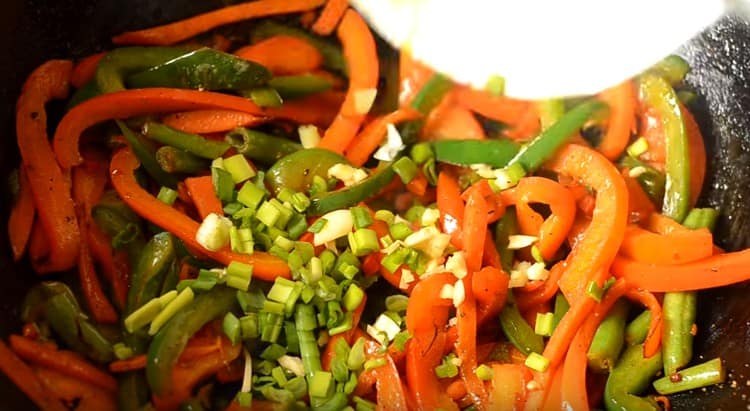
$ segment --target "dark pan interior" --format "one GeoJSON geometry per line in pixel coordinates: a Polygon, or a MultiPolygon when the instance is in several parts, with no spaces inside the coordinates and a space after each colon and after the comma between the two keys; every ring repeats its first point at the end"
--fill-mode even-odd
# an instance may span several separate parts
{"type": "MultiPolygon", "coordinates": [[[[112,34],[178,19],[226,4],[228,0],[173,0],[169,1],[137,0],[3,0],[0,21],[5,33],[0,38],[0,48],[3,52],[0,67],[0,175],[3,189],[0,205],[0,264],[3,280],[0,290],[0,337],[20,329],[16,310],[25,292],[36,279],[27,262],[16,264],[11,261],[6,234],[6,219],[10,198],[4,182],[7,175],[18,163],[13,116],[15,101],[25,76],[39,64],[50,58],[78,58],[110,47],[109,39],[112,34]]],[[[737,17],[726,17],[680,50],[694,68],[687,81],[698,91],[699,98],[694,108],[705,137],[710,156],[708,174],[701,205],[717,207],[721,212],[716,238],[721,246],[731,250],[750,246],[750,140],[750,25],[747,20],[737,17]]],[[[696,353],[707,359],[720,356],[726,360],[730,371],[728,383],[718,387],[672,396],[673,409],[680,410],[746,409],[750,392],[750,311],[746,307],[749,286],[741,285],[701,294],[699,306],[699,332],[696,344],[696,353]]],[[[0,410],[29,410],[35,408],[4,376],[0,376],[0,410]]]]}

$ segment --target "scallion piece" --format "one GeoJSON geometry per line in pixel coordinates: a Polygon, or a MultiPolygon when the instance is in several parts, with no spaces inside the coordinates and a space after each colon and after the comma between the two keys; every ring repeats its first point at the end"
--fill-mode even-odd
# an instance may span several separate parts
{"type": "Polygon", "coordinates": [[[227,266],[226,273],[226,285],[244,291],[248,289],[252,278],[253,266],[248,264],[242,263],[237,261],[233,261],[227,266]]]}
{"type": "Polygon", "coordinates": [[[593,299],[600,303],[603,296],[604,290],[593,280],[587,284],[586,293],[593,299]]]}
{"type": "Polygon", "coordinates": [[[357,284],[353,284],[348,287],[346,292],[343,297],[343,305],[346,310],[350,312],[356,309],[360,305],[364,298],[365,293],[357,284]]]}
{"type": "Polygon", "coordinates": [[[434,158],[434,153],[430,143],[418,143],[413,145],[411,149],[410,155],[414,162],[421,165],[426,162],[430,159],[434,158]]]}
{"type": "Polygon", "coordinates": [[[235,344],[240,341],[241,333],[241,326],[240,321],[235,315],[229,312],[224,316],[222,323],[222,329],[224,333],[231,342],[235,344]]]}
{"type": "Polygon", "coordinates": [[[173,205],[176,200],[178,196],[178,192],[177,191],[165,186],[162,186],[159,191],[157,195],[157,199],[169,205],[173,205]]]}
{"type": "Polygon", "coordinates": [[[238,184],[250,179],[256,175],[256,173],[247,160],[242,154],[238,154],[223,159],[223,168],[231,174],[234,183],[238,184]]]}
{"type": "Polygon", "coordinates": [[[475,369],[475,373],[480,380],[484,381],[488,381],[492,379],[493,377],[493,372],[491,368],[485,364],[481,364],[475,369]]]}
{"type": "Polygon", "coordinates": [[[258,317],[256,313],[250,313],[240,318],[239,317],[239,322],[241,333],[243,339],[253,339],[259,337],[259,328],[258,317]]]}
{"type": "Polygon", "coordinates": [[[181,291],[173,300],[169,302],[153,320],[149,330],[149,335],[155,335],[164,324],[176,314],[192,302],[194,298],[194,294],[192,289],[188,287],[181,291]]]}
{"type": "Polygon", "coordinates": [[[212,167],[211,170],[212,181],[216,195],[224,203],[226,203],[233,200],[235,183],[234,182],[231,174],[222,168],[212,167]]]}
{"type": "Polygon", "coordinates": [[[366,228],[361,228],[353,232],[348,234],[348,242],[353,254],[358,257],[364,256],[379,250],[379,244],[377,234],[374,230],[366,228]]]}
{"type": "Polygon", "coordinates": [[[255,210],[260,204],[265,196],[266,192],[250,182],[246,182],[239,191],[237,195],[237,201],[241,203],[247,207],[251,210],[255,210]]]}
{"type": "Polygon", "coordinates": [[[406,222],[400,222],[393,224],[389,227],[389,231],[391,236],[394,240],[403,240],[407,237],[413,233],[413,231],[406,222]]]}
{"type": "Polygon", "coordinates": [[[278,360],[281,356],[285,355],[287,351],[283,346],[279,344],[273,343],[263,350],[260,355],[260,358],[270,361],[274,361],[278,360]]]}
{"type": "Polygon", "coordinates": [[[355,228],[359,229],[367,227],[372,223],[372,219],[369,213],[365,208],[359,206],[350,208],[353,223],[355,228]]]}
{"type": "Polygon", "coordinates": [[[416,177],[418,173],[418,169],[416,164],[408,157],[400,157],[397,161],[393,163],[393,168],[394,172],[398,175],[404,184],[407,184],[416,177]]]}
{"type": "Polygon", "coordinates": [[[545,372],[548,368],[551,362],[544,356],[534,352],[532,352],[527,358],[525,362],[526,366],[536,371],[541,372],[545,372]]]}
{"type": "Polygon", "coordinates": [[[552,331],[554,330],[554,313],[550,312],[546,313],[537,313],[536,317],[535,326],[535,333],[539,335],[546,336],[548,337],[552,335],[552,331]]]}
{"type": "Polygon", "coordinates": [[[312,377],[309,382],[309,392],[311,397],[326,398],[330,396],[335,386],[332,374],[326,371],[320,370],[313,372],[312,377]]]}
{"type": "Polygon", "coordinates": [[[387,361],[385,358],[374,358],[369,360],[365,361],[364,365],[364,369],[367,370],[380,367],[386,365],[387,361]]]}

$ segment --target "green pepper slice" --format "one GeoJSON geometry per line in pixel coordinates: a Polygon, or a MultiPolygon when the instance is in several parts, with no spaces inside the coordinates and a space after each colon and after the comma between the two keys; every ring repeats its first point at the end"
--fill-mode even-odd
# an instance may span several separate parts
{"type": "Polygon", "coordinates": [[[160,295],[163,282],[169,271],[175,258],[175,248],[173,238],[171,234],[167,232],[162,232],[153,236],[143,249],[139,261],[132,271],[130,285],[126,307],[126,313],[130,314],[139,308],[146,302],[160,295]]]}
{"type": "Polygon", "coordinates": [[[390,183],[396,175],[391,163],[384,165],[378,170],[366,179],[357,184],[332,192],[325,193],[311,199],[311,204],[307,211],[311,215],[321,215],[339,209],[350,207],[378,193],[390,183]]]}
{"type": "Polygon", "coordinates": [[[457,165],[487,164],[495,168],[504,167],[518,152],[519,148],[517,144],[507,139],[495,139],[491,140],[446,140],[434,141],[433,146],[436,160],[442,162],[457,165]]]}
{"type": "Polygon", "coordinates": [[[95,79],[99,91],[103,93],[109,93],[126,89],[124,77],[132,74],[164,63],[185,54],[187,50],[183,48],[165,47],[128,47],[124,48],[119,48],[111,51],[98,63],[95,79]]]}
{"type": "Polygon", "coordinates": [[[328,170],[335,164],[348,164],[348,161],[342,156],[329,150],[316,148],[310,148],[289,154],[279,160],[272,166],[268,170],[266,174],[266,181],[275,193],[279,192],[285,187],[291,190],[299,192],[306,192],[311,185],[314,177],[317,176],[327,179],[328,170]]]}
{"type": "Polygon", "coordinates": [[[259,131],[243,128],[238,128],[226,134],[225,140],[240,153],[254,161],[264,164],[270,165],[286,156],[303,149],[301,144],[279,137],[259,131]]]}

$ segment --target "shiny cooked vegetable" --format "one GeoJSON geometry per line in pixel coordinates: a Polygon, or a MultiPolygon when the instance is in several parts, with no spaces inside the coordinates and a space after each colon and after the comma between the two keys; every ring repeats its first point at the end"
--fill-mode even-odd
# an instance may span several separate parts
{"type": "Polygon", "coordinates": [[[706,167],[701,135],[676,97],[688,65],[672,56],[641,75],[594,96],[536,102],[506,98],[499,78],[483,89],[463,86],[377,41],[362,17],[343,0],[259,0],[235,5],[167,25],[118,35],[113,41],[122,47],[81,60],[47,62],[32,74],[18,102],[19,140],[22,159],[9,233],[14,256],[28,255],[35,271],[56,276],[30,289],[21,311],[22,329],[0,348],[0,368],[41,407],[80,403],[98,410],[181,410],[306,409],[320,410],[463,409],[658,409],[654,393],[670,394],[722,382],[727,374],[720,357],[698,364],[692,354],[696,291],[750,279],[748,251],[726,253],[712,246],[716,209],[694,207],[706,167]],[[76,87],[50,141],[47,135],[45,104],[52,99],[67,99],[68,83],[76,87]],[[252,19],[250,31],[226,37],[214,27],[252,19]],[[60,272],[79,267],[77,278],[60,272]],[[607,378],[606,387],[586,379],[607,378]]]}

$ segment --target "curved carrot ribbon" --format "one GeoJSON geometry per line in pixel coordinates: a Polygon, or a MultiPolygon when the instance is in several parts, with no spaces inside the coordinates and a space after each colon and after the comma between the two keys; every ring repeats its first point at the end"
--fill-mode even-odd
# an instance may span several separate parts
{"type": "Polygon", "coordinates": [[[233,53],[243,59],[252,61],[262,65],[276,75],[286,75],[306,73],[318,69],[323,62],[323,57],[318,49],[302,38],[288,35],[277,35],[263,40],[257,43],[240,48],[233,53]]]}
{"type": "Polygon", "coordinates": [[[172,128],[189,133],[198,134],[203,134],[218,133],[230,131],[238,127],[250,127],[261,124],[267,120],[265,117],[240,111],[216,109],[207,109],[184,112],[167,115],[161,119],[162,123],[172,128]]]}
{"type": "Polygon", "coordinates": [[[266,253],[257,251],[252,254],[243,254],[230,251],[228,246],[218,251],[211,251],[202,247],[195,238],[199,224],[184,214],[162,202],[139,186],[133,173],[140,163],[129,148],[118,151],[113,157],[110,166],[111,181],[115,189],[126,204],[135,212],[149,221],[174,234],[188,245],[222,264],[227,265],[233,261],[254,265],[253,275],[267,281],[272,281],[278,276],[289,278],[291,273],[285,261],[266,253]]]}

